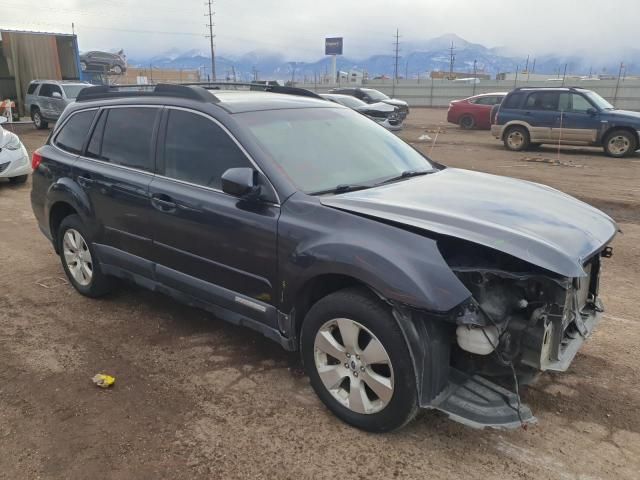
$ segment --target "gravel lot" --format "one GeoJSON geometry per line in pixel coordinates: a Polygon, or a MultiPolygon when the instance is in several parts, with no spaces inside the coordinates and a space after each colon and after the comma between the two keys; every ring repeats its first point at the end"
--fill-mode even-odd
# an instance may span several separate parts
{"type": "MultiPolygon", "coordinates": [[[[367,434],[343,425],[324,408],[301,373],[297,357],[251,331],[231,326],[204,312],[181,305],[165,297],[125,285],[107,299],[91,300],[78,295],[67,283],[58,258],[35,224],[29,201],[30,185],[14,186],[0,182],[0,249],[4,258],[0,268],[0,479],[268,478],[300,478],[559,479],[638,479],[640,467],[640,329],[636,314],[640,272],[640,156],[622,160],[606,158],[599,149],[547,148],[525,153],[509,153],[485,131],[462,131],[445,123],[445,110],[414,109],[401,136],[413,143],[425,132],[438,142],[421,141],[415,144],[443,164],[522,178],[551,185],[599,207],[617,219],[624,233],[614,241],[614,257],[606,261],[601,288],[607,311],[602,323],[565,375],[546,374],[522,393],[540,422],[526,431],[475,431],[459,425],[434,412],[424,412],[404,430],[388,435],[367,434]],[[116,375],[115,388],[104,392],[94,386],[89,379],[98,371],[116,375]]],[[[30,152],[43,143],[48,133],[26,127],[18,131],[30,152]]]]}

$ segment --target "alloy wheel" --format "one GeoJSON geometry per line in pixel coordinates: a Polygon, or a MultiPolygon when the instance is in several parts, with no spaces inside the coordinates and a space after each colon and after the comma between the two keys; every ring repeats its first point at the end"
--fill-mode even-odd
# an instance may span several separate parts
{"type": "Polygon", "coordinates": [[[608,142],[608,148],[611,153],[619,156],[623,156],[630,150],[631,144],[628,138],[622,135],[617,135],[610,138],[608,142]]]}
{"type": "Polygon", "coordinates": [[[66,265],[74,280],[80,285],[85,286],[90,285],[93,275],[93,263],[87,243],[80,233],[74,229],[68,229],[65,233],[63,239],[63,252],[66,265]]]}
{"type": "Polygon", "coordinates": [[[382,343],[373,333],[361,324],[353,320],[345,318],[336,318],[326,322],[316,333],[314,344],[314,357],[316,369],[323,384],[335,399],[351,411],[361,414],[371,414],[379,412],[387,406],[393,397],[394,389],[394,378],[391,360],[382,343]]]}
{"type": "Polygon", "coordinates": [[[507,140],[510,147],[514,149],[520,149],[524,141],[524,137],[522,133],[521,132],[516,130],[517,131],[510,132],[508,135],[507,140]]]}

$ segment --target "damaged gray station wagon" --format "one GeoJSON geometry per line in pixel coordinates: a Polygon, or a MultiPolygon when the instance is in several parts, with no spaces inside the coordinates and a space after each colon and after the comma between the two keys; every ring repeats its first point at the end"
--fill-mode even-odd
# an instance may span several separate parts
{"type": "Polygon", "coordinates": [[[46,145],[34,153],[32,206],[42,232],[50,239],[72,284],[85,296],[107,294],[117,276],[206,309],[222,319],[258,330],[290,351],[300,351],[311,384],[325,405],[342,420],[365,430],[381,432],[399,428],[411,420],[420,407],[441,410],[455,420],[476,427],[513,427],[535,420],[529,408],[521,404],[517,389],[539,371],[565,371],[602,313],[598,287],[602,259],[611,256],[609,244],[618,229],[610,217],[582,202],[544,185],[439,165],[363,115],[300,90],[265,86],[266,92],[205,90],[199,87],[159,86],[150,92],[125,92],[102,87],[85,88],[60,119],[46,145]]]}

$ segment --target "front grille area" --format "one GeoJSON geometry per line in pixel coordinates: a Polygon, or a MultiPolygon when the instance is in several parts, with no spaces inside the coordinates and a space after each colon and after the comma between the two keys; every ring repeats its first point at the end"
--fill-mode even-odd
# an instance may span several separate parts
{"type": "Polygon", "coordinates": [[[6,163],[0,164],[0,173],[4,172],[9,166],[10,164],[10,162],[8,162],[6,163]]]}

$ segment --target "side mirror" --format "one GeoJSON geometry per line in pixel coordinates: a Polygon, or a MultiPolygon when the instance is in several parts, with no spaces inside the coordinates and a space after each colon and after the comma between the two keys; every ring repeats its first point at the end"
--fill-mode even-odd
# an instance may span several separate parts
{"type": "Polygon", "coordinates": [[[231,168],[225,171],[221,178],[222,188],[223,192],[233,196],[249,199],[256,199],[259,197],[261,188],[256,182],[256,172],[253,168],[231,168]]]}
{"type": "Polygon", "coordinates": [[[598,113],[597,110],[595,108],[592,107],[587,109],[587,113],[592,116],[598,115],[596,114],[598,113]]]}
{"type": "Polygon", "coordinates": [[[2,116],[0,116],[0,124],[3,124],[9,121],[8,120],[6,117],[2,116]]]}
{"type": "Polygon", "coordinates": [[[53,92],[52,93],[52,98],[61,99],[62,99],[62,94],[59,92],[55,91],[53,92]]]}

